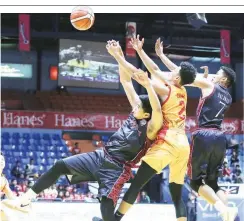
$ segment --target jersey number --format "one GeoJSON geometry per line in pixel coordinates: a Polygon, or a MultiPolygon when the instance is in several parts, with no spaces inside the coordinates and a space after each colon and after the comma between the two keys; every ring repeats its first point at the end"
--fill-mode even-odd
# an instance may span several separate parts
{"type": "Polygon", "coordinates": [[[185,113],[186,108],[185,103],[182,99],[179,103],[179,106],[181,106],[181,109],[178,113],[181,120],[185,120],[186,119],[186,115],[182,113],[185,113]]]}
{"type": "Polygon", "coordinates": [[[222,101],[218,102],[222,105],[222,107],[219,112],[214,116],[217,117],[220,115],[220,114],[224,109],[226,105],[224,105],[226,104],[222,102],[222,101]]]}

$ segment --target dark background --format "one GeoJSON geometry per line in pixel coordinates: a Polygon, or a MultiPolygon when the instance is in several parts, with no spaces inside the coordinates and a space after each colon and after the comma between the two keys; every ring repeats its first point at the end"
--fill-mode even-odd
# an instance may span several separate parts
{"type": "MultiPolygon", "coordinates": [[[[1,36],[2,62],[17,63],[31,63],[33,66],[33,79],[2,79],[2,88],[7,88],[39,90],[51,90],[57,88],[57,81],[51,81],[49,78],[49,69],[51,65],[58,65],[59,38],[86,40],[93,42],[101,42],[105,44],[107,40],[112,39],[119,40],[123,48],[125,47],[125,22],[130,21],[137,22],[137,32],[145,38],[145,51],[151,55],[163,70],[167,70],[155,56],[154,51],[154,44],[158,36],[162,38],[166,47],[165,52],[168,54],[174,54],[188,56],[186,59],[192,62],[198,68],[202,65],[208,65],[211,73],[215,73],[220,67],[219,53],[220,43],[220,29],[226,29],[231,30],[231,65],[236,70],[237,76],[237,84],[232,90],[234,101],[243,99],[243,47],[244,25],[244,14],[205,14],[209,23],[198,30],[191,26],[187,21],[186,14],[96,14],[96,19],[94,25],[90,30],[83,32],[74,29],[69,20],[69,14],[31,14],[31,52],[27,53],[18,51],[18,14],[1,14],[2,21],[1,36]]],[[[68,90],[88,93],[123,94],[123,90],[120,86],[120,90],[113,91],[104,89],[68,88],[68,90]]],[[[144,68],[141,62],[138,58],[128,58],[128,61],[140,68],[144,68]]],[[[199,97],[199,91],[189,88],[189,97],[199,97]]],[[[140,93],[143,89],[136,85],[137,91],[140,93]]]]}

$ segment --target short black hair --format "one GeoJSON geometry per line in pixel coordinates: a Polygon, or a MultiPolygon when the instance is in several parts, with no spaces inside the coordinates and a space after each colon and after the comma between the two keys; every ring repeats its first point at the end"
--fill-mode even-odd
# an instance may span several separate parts
{"type": "Polygon", "coordinates": [[[227,87],[230,87],[235,83],[236,79],[236,74],[234,70],[229,67],[225,66],[221,66],[220,69],[223,70],[224,73],[228,80],[227,81],[227,87]]]}
{"type": "Polygon", "coordinates": [[[145,113],[149,113],[150,115],[150,119],[152,114],[152,109],[149,99],[148,95],[139,95],[139,97],[142,103],[142,107],[145,113]]]}
{"type": "Polygon", "coordinates": [[[196,69],[191,63],[187,62],[181,62],[180,65],[180,69],[179,73],[181,78],[181,85],[184,85],[193,83],[196,77],[197,71],[196,69]]]}

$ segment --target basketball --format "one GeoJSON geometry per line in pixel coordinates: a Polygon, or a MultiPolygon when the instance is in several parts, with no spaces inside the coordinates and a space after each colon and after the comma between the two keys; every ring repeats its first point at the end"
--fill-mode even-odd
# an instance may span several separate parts
{"type": "Polygon", "coordinates": [[[91,8],[87,7],[77,6],[72,12],[70,16],[70,19],[71,23],[75,29],[82,31],[89,30],[87,29],[91,28],[94,23],[95,17],[93,12],[91,8]]]}

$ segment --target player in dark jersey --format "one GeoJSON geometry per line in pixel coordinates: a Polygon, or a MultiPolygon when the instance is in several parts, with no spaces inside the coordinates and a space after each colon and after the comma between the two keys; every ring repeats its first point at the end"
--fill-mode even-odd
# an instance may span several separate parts
{"type": "MultiPolygon", "coordinates": [[[[175,208],[177,220],[182,221],[186,221],[186,211],[184,203],[181,196],[182,187],[184,183],[184,178],[186,173],[188,160],[190,151],[190,147],[185,132],[185,107],[187,98],[186,91],[183,85],[192,83],[194,81],[196,74],[196,69],[190,63],[181,63],[181,70],[174,72],[168,80],[168,83],[160,83],[157,79],[161,71],[157,66],[143,50],[144,39],[140,40],[139,34],[137,37],[135,36],[130,40],[133,47],[137,52],[148,70],[152,73],[151,80],[155,90],[160,97],[162,102],[163,121],[163,125],[155,141],[150,148],[150,149],[142,159],[142,162],[138,170],[136,175],[132,181],[130,187],[124,196],[122,201],[118,209],[115,213],[115,220],[121,220],[126,213],[133,205],[140,191],[143,187],[156,173],[160,173],[165,166],[169,165],[170,171],[169,181],[170,181],[169,187],[175,208]],[[154,74],[154,69],[158,69],[159,74],[154,74]],[[170,81],[172,85],[168,86],[170,81]]],[[[119,64],[123,65],[124,59],[116,53],[112,54],[119,64]]],[[[134,66],[127,66],[126,71],[134,72],[134,66]]],[[[118,45],[110,48],[112,51],[121,47],[118,45]]]]}
{"type": "MultiPolygon", "coordinates": [[[[128,181],[131,177],[131,168],[136,165],[145,154],[151,143],[156,137],[157,133],[161,127],[163,122],[162,113],[160,102],[151,84],[150,80],[145,72],[136,69],[137,73],[134,73],[134,77],[147,91],[148,95],[142,95],[138,96],[134,88],[131,80],[131,76],[124,71],[124,67],[119,66],[120,72],[120,79],[132,108],[132,112],[120,128],[111,136],[109,141],[104,147],[93,152],[76,155],[57,161],[52,168],[41,176],[40,178],[28,192],[14,201],[5,201],[5,205],[11,208],[22,205],[28,205],[31,199],[36,197],[42,191],[54,184],[61,175],[65,175],[71,184],[76,184],[83,181],[98,181],[99,185],[99,196],[101,204],[101,212],[104,221],[112,220],[114,215],[114,209],[122,187],[124,183],[128,181]]],[[[125,67],[130,64],[124,60],[125,67]]]]}
{"type": "MultiPolygon", "coordinates": [[[[194,86],[200,88],[202,93],[197,110],[197,120],[198,128],[192,135],[191,152],[188,165],[188,175],[191,180],[191,187],[202,197],[209,203],[215,206],[215,207],[220,213],[224,221],[234,221],[237,214],[237,208],[228,208],[226,195],[218,186],[217,182],[219,174],[222,170],[222,166],[225,155],[227,144],[226,138],[224,134],[221,130],[221,125],[226,111],[230,106],[232,102],[232,98],[227,89],[235,82],[236,75],[234,71],[230,68],[223,66],[213,77],[212,81],[208,79],[208,67],[202,67],[205,71],[204,75],[198,74],[193,84],[187,86],[194,86]]],[[[179,67],[169,60],[163,53],[163,46],[159,39],[158,39],[155,46],[156,52],[164,64],[172,71],[173,71],[179,67]]]]}
{"type": "Polygon", "coordinates": [[[198,128],[192,135],[191,152],[188,165],[188,175],[191,180],[191,187],[203,198],[209,203],[215,206],[216,210],[219,211],[224,221],[234,221],[238,211],[237,208],[231,208],[227,207],[227,199],[226,195],[219,187],[217,182],[219,176],[222,172],[222,167],[226,151],[227,145],[226,137],[223,131],[221,131],[221,125],[226,111],[230,106],[232,102],[232,98],[228,90],[235,81],[236,75],[234,71],[230,68],[222,66],[212,80],[211,82],[207,78],[197,77],[192,86],[195,86],[201,89],[202,94],[198,106],[196,114],[198,128]]]}

